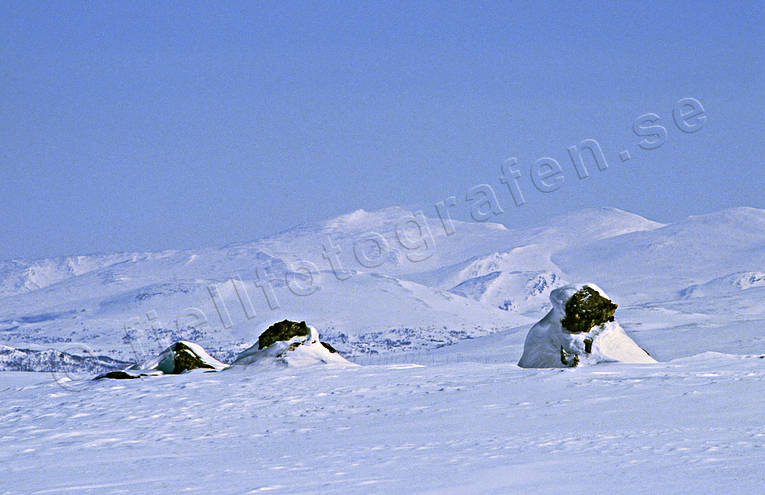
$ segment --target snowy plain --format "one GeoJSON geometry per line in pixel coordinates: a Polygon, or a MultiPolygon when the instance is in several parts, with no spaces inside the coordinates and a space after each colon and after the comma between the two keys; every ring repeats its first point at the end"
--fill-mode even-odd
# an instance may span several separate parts
{"type": "Polygon", "coordinates": [[[84,493],[461,493],[758,493],[763,485],[765,433],[763,426],[765,362],[761,357],[709,353],[656,365],[613,364],[570,370],[522,370],[514,364],[465,361],[426,365],[372,365],[350,368],[275,370],[253,374],[248,369],[137,380],[101,382],[75,394],[61,389],[45,377],[3,376],[1,461],[3,494],[84,493]]]}
{"type": "MultiPolygon", "coordinates": [[[[220,359],[253,343],[265,326],[284,317],[305,320],[358,366],[233,367],[217,373],[200,372],[123,381],[90,381],[87,369],[80,370],[82,380],[59,382],[49,373],[0,372],[0,494],[87,493],[457,493],[759,493],[765,485],[765,281],[765,210],[738,208],[664,225],[615,209],[585,210],[554,219],[539,228],[513,230],[492,224],[456,223],[456,235],[446,236],[438,220],[428,219],[436,247],[425,261],[410,264],[394,237],[396,219],[407,212],[395,208],[376,212],[357,212],[317,225],[304,226],[249,245],[185,252],[123,254],[3,263],[0,281],[0,343],[9,349],[60,348],[80,342],[103,354],[129,360],[134,350],[121,328],[126,320],[155,310],[166,322],[189,306],[201,306],[211,320],[202,329],[176,328],[178,335],[198,330],[199,343],[220,359]],[[660,362],[653,364],[604,363],[570,369],[522,369],[517,366],[528,329],[549,310],[549,292],[566,282],[597,282],[620,305],[616,317],[629,336],[660,362]],[[253,319],[239,317],[227,328],[215,322],[206,287],[238,275],[256,296],[254,266],[264,264],[275,282],[298,259],[323,265],[320,239],[327,234],[338,240],[345,264],[355,275],[341,282],[326,268],[318,275],[319,291],[301,298],[273,282],[281,305],[274,310],[258,298],[253,319]],[[353,257],[352,239],[369,231],[380,232],[390,241],[389,261],[372,270],[360,269],[353,257]]],[[[170,328],[146,345],[153,350],[175,336],[170,328]]]]}

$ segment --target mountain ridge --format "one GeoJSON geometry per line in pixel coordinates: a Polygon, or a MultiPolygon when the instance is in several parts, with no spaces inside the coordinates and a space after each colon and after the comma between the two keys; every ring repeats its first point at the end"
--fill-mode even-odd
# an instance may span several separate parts
{"type": "MultiPolygon", "coordinates": [[[[491,223],[453,221],[451,233],[438,218],[422,217],[400,206],[372,212],[361,209],[329,220],[307,224],[255,241],[215,248],[57,258],[38,261],[40,267],[56,266],[32,284],[17,283],[27,266],[18,261],[0,275],[0,344],[22,347],[32,344],[55,346],[71,341],[86,342],[107,355],[124,358],[130,343],[140,338],[155,346],[190,336],[219,355],[239,350],[270,323],[286,318],[311,321],[331,343],[347,354],[416,351],[528,325],[548,308],[549,291],[564,284],[593,279],[630,306],[648,301],[677,299],[682,289],[736,272],[756,272],[758,260],[765,262],[765,210],[738,207],[665,225],[616,208],[589,208],[548,218],[542,226],[514,229],[491,223]],[[721,238],[715,245],[698,240],[721,238]],[[711,262],[723,259],[721,267],[711,262]],[[701,269],[698,260],[708,261],[701,269]]],[[[714,295],[717,285],[703,293],[714,295]]]]}

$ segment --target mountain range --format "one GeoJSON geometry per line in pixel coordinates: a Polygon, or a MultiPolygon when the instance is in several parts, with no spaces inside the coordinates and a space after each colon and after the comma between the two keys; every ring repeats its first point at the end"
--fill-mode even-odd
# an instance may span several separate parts
{"type": "MultiPolygon", "coordinates": [[[[741,207],[689,218],[666,225],[614,208],[583,209],[552,218],[534,228],[510,229],[501,224],[432,218],[396,206],[373,212],[360,210],[323,222],[302,225],[267,238],[223,247],[176,251],[103,254],[0,262],[0,345],[29,352],[53,349],[75,355],[78,348],[124,361],[138,361],[180,339],[194,340],[224,362],[253,343],[269,324],[287,318],[310,323],[321,331],[322,337],[347,356],[371,356],[385,353],[420,351],[503,332],[522,333],[549,309],[549,291],[568,283],[591,280],[607,290],[620,305],[620,321],[637,342],[677,338],[678,328],[689,338],[703,337],[711,328],[726,326],[749,341],[761,338],[751,329],[760,328],[765,320],[765,210],[741,207]]],[[[670,347],[658,352],[676,358],[670,347]]],[[[714,351],[715,338],[705,341],[714,351]]]]}

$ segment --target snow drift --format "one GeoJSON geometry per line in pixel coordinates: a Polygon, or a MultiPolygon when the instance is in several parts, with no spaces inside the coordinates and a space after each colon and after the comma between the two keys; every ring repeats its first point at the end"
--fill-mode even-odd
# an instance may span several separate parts
{"type": "Polygon", "coordinates": [[[560,367],[572,367],[582,364],[594,364],[607,361],[615,361],[629,363],[652,363],[656,362],[648,353],[637,345],[614,319],[613,315],[617,307],[600,288],[592,283],[580,285],[569,285],[553,290],[550,295],[552,308],[547,315],[530,329],[525,341],[523,354],[518,364],[522,367],[531,368],[560,367]]]}

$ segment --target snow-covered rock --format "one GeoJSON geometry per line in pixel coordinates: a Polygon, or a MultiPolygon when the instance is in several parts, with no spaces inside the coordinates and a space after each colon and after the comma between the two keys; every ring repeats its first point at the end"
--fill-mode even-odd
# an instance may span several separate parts
{"type": "Polygon", "coordinates": [[[187,341],[179,341],[170,346],[155,357],[143,363],[134,365],[122,371],[115,371],[100,375],[96,379],[106,378],[119,379],[127,379],[150,375],[179,374],[196,369],[204,369],[212,371],[218,371],[225,369],[227,365],[210,356],[200,345],[187,341]]]}
{"type": "Polygon", "coordinates": [[[237,356],[233,365],[262,365],[303,366],[319,364],[330,364],[353,365],[344,358],[330,345],[320,341],[318,331],[304,322],[294,322],[285,320],[272,325],[260,335],[258,343],[247,349],[237,356]]]}
{"type": "Polygon", "coordinates": [[[633,341],[613,318],[617,305],[595,284],[569,285],[553,290],[550,295],[552,308],[547,315],[530,329],[525,341],[523,354],[518,364],[522,367],[531,368],[558,367],[571,367],[583,364],[594,364],[606,361],[615,361],[629,363],[652,363],[657,362],[633,341]]]}
{"type": "Polygon", "coordinates": [[[179,374],[193,369],[204,368],[218,371],[228,366],[210,356],[200,345],[187,341],[179,341],[166,349],[155,358],[143,364],[140,369],[158,370],[165,374],[179,374]]]}

